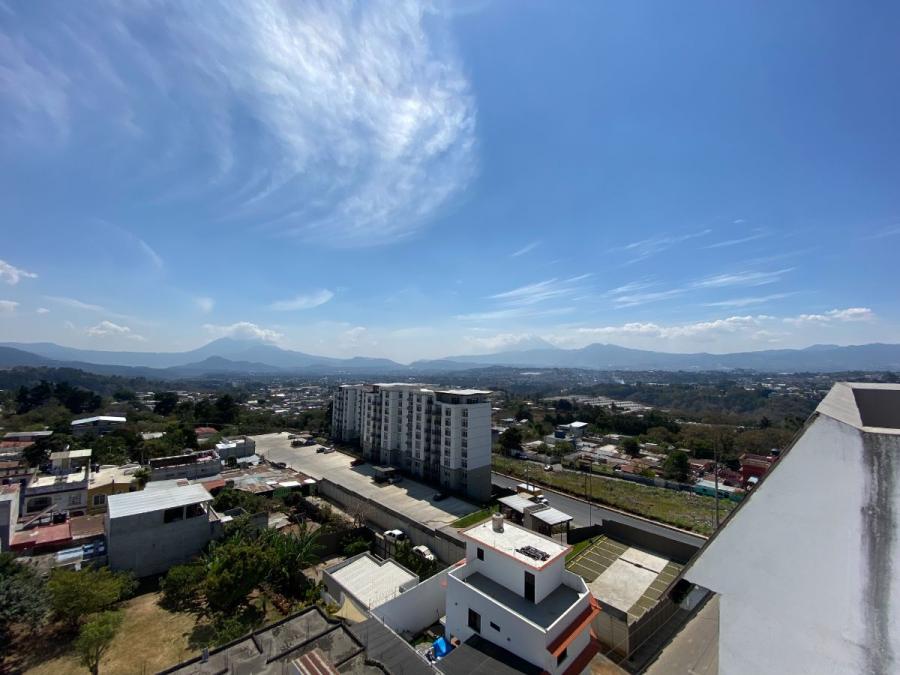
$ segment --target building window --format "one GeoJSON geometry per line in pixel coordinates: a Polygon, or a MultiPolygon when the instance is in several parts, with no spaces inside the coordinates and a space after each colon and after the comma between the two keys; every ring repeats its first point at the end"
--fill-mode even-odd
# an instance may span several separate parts
{"type": "Polygon", "coordinates": [[[92,503],[93,506],[100,506],[106,503],[106,495],[102,494],[98,494],[93,496],[92,503]]]}
{"type": "Polygon", "coordinates": [[[477,551],[477,559],[483,561],[484,559],[484,550],[478,546],[477,551]]]}
{"type": "Polygon", "coordinates": [[[69,500],[69,506],[77,506],[81,505],[81,495],[76,494],[74,495],[70,495],[69,500]]]}
{"type": "Polygon", "coordinates": [[[168,509],[164,510],[164,523],[169,523],[184,519],[184,508],[181,506],[168,509]]]}
{"type": "Polygon", "coordinates": [[[561,665],[565,660],[567,657],[567,648],[564,648],[561,653],[557,656],[557,666],[561,665]]]}
{"type": "Polygon", "coordinates": [[[480,614],[469,608],[468,613],[468,627],[474,631],[480,634],[481,626],[481,618],[480,614]]]}
{"type": "Polygon", "coordinates": [[[495,623],[494,622],[490,622],[490,627],[495,630],[499,632],[500,631],[500,627],[495,623]]]}

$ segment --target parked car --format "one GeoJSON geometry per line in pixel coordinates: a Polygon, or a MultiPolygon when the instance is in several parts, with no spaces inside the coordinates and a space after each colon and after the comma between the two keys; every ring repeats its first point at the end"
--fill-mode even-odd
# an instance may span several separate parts
{"type": "Polygon", "coordinates": [[[442,501],[448,498],[449,495],[443,492],[438,492],[433,495],[433,501],[438,502],[442,501]]]}
{"type": "Polygon", "coordinates": [[[542,495],[540,495],[534,500],[538,503],[549,506],[550,503],[548,499],[542,495]]]}
{"type": "Polygon", "coordinates": [[[396,543],[407,540],[405,533],[398,529],[386,530],[383,535],[386,541],[393,543],[396,543]]]}
{"type": "Polygon", "coordinates": [[[398,474],[395,474],[388,478],[388,483],[393,484],[394,484],[398,483],[402,481],[402,476],[398,474]]]}
{"type": "Polygon", "coordinates": [[[554,470],[552,465],[548,464],[545,464],[543,468],[544,471],[552,472],[554,470]]]}
{"type": "Polygon", "coordinates": [[[429,562],[434,562],[436,559],[435,555],[432,552],[427,546],[423,545],[420,545],[413,547],[412,552],[415,555],[429,562]]]}
{"type": "Polygon", "coordinates": [[[351,461],[350,466],[353,467],[364,465],[366,462],[366,460],[362,458],[356,458],[351,461]]]}

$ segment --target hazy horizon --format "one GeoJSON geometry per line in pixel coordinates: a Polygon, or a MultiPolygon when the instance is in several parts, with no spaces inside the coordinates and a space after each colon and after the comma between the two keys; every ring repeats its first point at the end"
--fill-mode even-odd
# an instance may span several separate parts
{"type": "Polygon", "coordinates": [[[154,2],[138,5],[49,2],[0,5],[0,165],[4,244],[0,257],[0,342],[53,342],[82,349],[184,352],[223,336],[254,338],[314,355],[387,357],[402,363],[425,358],[490,353],[545,343],[568,349],[598,342],[654,351],[718,353],[900,341],[900,301],[894,280],[900,237],[900,93],[894,83],[900,66],[899,7],[885,3],[861,12],[855,7],[806,2],[775,5],[573,3],[565,7],[507,2],[280,3],[273,0],[252,5],[154,2]]]}

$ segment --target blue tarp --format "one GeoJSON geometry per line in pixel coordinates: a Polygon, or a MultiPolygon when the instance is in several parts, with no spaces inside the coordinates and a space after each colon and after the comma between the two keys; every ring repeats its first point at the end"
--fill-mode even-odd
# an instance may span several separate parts
{"type": "Polygon", "coordinates": [[[445,656],[452,650],[452,646],[446,641],[444,637],[440,637],[434,641],[433,646],[434,653],[436,658],[441,658],[445,656]]]}

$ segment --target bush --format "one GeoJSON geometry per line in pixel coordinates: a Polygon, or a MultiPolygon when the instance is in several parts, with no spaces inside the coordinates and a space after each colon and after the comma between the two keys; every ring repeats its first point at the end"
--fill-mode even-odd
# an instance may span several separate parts
{"type": "Polygon", "coordinates": [[[193,563],[191,564],[173,566],[160,581],[160,589],[162,593],[160,604],[167,609],[175,611],[188,611],[198,609],[203,597],[206,570],[201,564],[193,563]]]}
{"type": "Polygon", "coordinates": [[[117,612],[107,611],[96,615],[84,624],[75,643],[75,647],[80,657],[81,663],[94,675],[98,675],[100,662],[109,648],[122,621],[122,616],[117,612]]]}
{"type": "Polygon", "coordinates": [[[347,557],[351,557],[370,550],[370,543],[364,538],[361,537],[356,539],[348,539],[343,542],[343,554],[347,557]]]}
{"type": "Polygon", "coordinates": [[[47,586],[50,596],[51,607],[58,618],[67,623],[70,628],[75,630],[86,616],[109,609],[117,602],[130,596],[136,587],[134,579],[128,574],[113,572],[107,568],[93,569],[88,568],[78,571],[55,569],[51,573],[47,586]]]}

